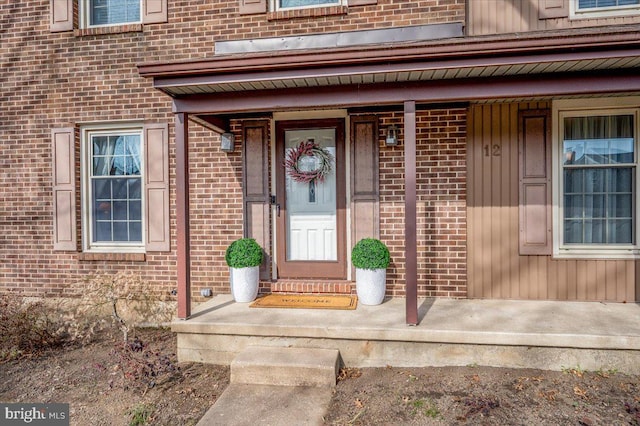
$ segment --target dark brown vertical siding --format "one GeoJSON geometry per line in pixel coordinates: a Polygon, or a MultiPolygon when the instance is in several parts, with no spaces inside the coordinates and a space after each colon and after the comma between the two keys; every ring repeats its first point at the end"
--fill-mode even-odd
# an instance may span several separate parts
{"type": "Polygon", "coordinates": [[[520,111],[545,109],[550,107],[549,103],[541,102],[524,103],[476,105],[470,108],[468,120],[468,221],[468,295],[472,298],[488,298],[552,300],[611,301],[635,301],[640,282],[636,275],[636,261],[614,260],[554,259],[546,255],[519,255],[518,118],[520,111]],[[500,151],[493,150],[495,144],[500,151]]]}

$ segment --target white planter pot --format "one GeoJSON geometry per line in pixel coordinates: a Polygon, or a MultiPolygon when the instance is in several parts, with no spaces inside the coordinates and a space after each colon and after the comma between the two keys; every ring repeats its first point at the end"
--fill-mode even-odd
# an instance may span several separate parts
{"type": "Polygon", "coordinates": [[[259,279],[259,266],[254,267],[238,268],[230,268],[230,283],[232,296],[236,302],[245,303],[250,302],[256,299],[258,293],[259,279]]]}
{"type": "Polygon", "coordinates": [[[386,269],[381,269],[369,270],[356,268],[356,290],[359,303],[366,305],[380,305],[384,299],[386,290],[386,269]]]}

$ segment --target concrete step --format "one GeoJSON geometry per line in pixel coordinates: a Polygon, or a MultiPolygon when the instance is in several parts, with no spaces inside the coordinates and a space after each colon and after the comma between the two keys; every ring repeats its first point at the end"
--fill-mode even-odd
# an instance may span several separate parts
{"type": "Polygon", "coordinates": [[[269,386],[270,385],[240,384],[231,383],[224,391],[196,426],[256,426],[260,425],[281,426],[285,425],[306,426],[316,426],[324,424],[323,419],[326,415],[332,396],[332,389],[325,387],[269,386]]]}
{"type": "Polygon", "coordinates": [[[340,365],[339,350],[329,349],[249,346],[237,355],[230,365],[231,377],[231,383],[284,386],[334,387],[336,383],[336,379],[340,365]]]}

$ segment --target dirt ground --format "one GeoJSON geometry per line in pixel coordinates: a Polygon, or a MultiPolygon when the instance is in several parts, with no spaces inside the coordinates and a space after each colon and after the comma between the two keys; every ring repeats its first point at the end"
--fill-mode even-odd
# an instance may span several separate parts
{"type": "Polygon", "coordinates": [[[176,342],[175,335],[166,329],[144,329],[135,333],[144,346],[144,351],[121,352],[121,334],[102,333],[98,340],[85,346],[65,348],[49,351],[40,358],[11,361],[0,365],[0,402],[58,403],[70,403],[70,425],[83,425],[194,425],[213,404],[229,383],[229,367],[184,363],[178,364],[175,355],[176,342]]]}
{"type": "MultiPolygon", "coordinates": [[[[343,369],[325,420],[325,425],[448,425],[452,424],[521,425],[640,425],[640,377],[625,375],[615,371],[584,372],[577,366],[558,372],[522,370],[469,366],[440,368],[391,368],[343,369]]],[[[71,425],[193,425],[217,399],[229,382],[229,367],[182,363],[178,364],[174,354],[176,345],[175,336],[168,330],[141,330],[127,352],[122,353],[118,335],[102,335],[98,341],[82,347],[70,347],[47,352],[43,357],[0,363],[0,402],[62,402],[70,404],[71,425]]]]}
{"type": "Polygon", "coordinates": [[[527,369],[511,369],[469,366],[436,368],[381,368],[343,371],[344,380],[337,385],[325,424],[341,425],[540,425],[640,425],[640,377],[624,375],[613,371],[585,372],[577,368],[556,372],[527,369]]]}

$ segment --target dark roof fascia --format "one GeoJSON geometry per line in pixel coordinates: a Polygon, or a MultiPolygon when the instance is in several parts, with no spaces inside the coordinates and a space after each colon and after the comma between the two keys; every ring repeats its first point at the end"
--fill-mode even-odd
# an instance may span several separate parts
{"type": "Polygon", "coordinates": [[[394,63],[379,61],[374,63],[355,65],[327,65],[303,69],[253,70],[255,71],[239,70],[234,73],[212,73],[205,75],[183,76],[154,76],[154,87],[161,90],[177,86],[212,85],[228,83],[244,83],[293,79],[337,77],[358,74],[372,74],[395,73],[428,70],[438,70],[462,68],[483,68],[497,66],[527,65],[545,63],[620,58],[635,58],[640,57],[640,45],[622,50],[609,50],[600,52],[590,51],[571,51],[542,54],[512,55],[458,58],[415,60],[411,62],[394,63]]]}
{"type": "Polygon", "coordinates": [[[261,90],[227,93],[223,96],[212,96],[208,94],[197,94],[173,99],[173,112],[192,114],[228,114],[310,108],[356,108],[374,105],[398,105],[409,99],[414,100],[421,105],[507,98],[534,98],[560,96],[573,96],[640,92],[640,74],[635,69],[592,72],[555,74],[521,75],[508,78],[494,77],[452,80],[438,80],[389,84],[384,83],[363,85],[328,86],[319,91],[317,87],[311,87],[282,90],[261,90]]]}
{"type": "Polygon", "coordinates": [[[448,39],[443,41],[414,42],[343,48],[296,51],[281,51],[276,56],[273,52],[227,55],[199,60],[179,62],[144,64],[137,65],[140,75],[144,77],[164,78],[208,76],[226,74],[271,72],[286,70],[314,69],[319,67],[350,66],[356,67],[364,65],[402,63],[419,61],[470,60],[476,58],[494,58],[514,56],[555,55],[567,52],[591,52],[590,57],[594,57],[593,52],[605,52],[613,50],[637,49],[640,42],[640,25],[608,27],[585,30],[571,30],[448,39]]]}

